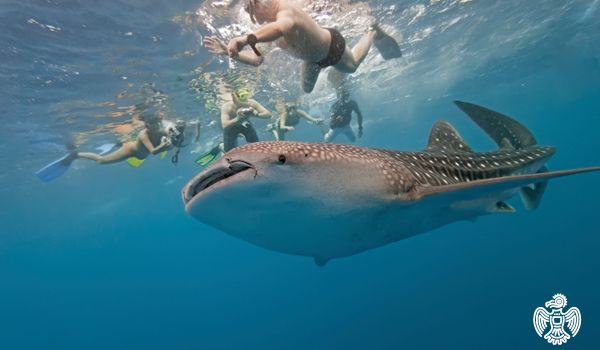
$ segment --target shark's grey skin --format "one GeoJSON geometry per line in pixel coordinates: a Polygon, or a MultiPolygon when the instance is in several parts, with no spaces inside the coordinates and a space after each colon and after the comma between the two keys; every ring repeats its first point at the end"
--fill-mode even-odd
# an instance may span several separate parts
{"type": "Polygon", "coordinates": [[[313,257],[320,267],[331,259],[349,256],[419,234],[459,220],[472,220],[478,216],[515,210],[504,202],[519,190],[528,210],[537,208],[548,179],[583,172],[600,170],[596,168],[549,172],[545,164],[556,148],[539,146],[534,137],[523,125],[504,115],[479,106],[462,102],[455,103],[497,142],[501,149],[492,152],[474,153],[449,123],[440,120],[433,128],[426,149],[416,153],[364,148],[341,144],[290,142],[263,142],[248,144],[230,151],[190,181],[183,189],[182,195],[188,213],[199,221],[254,244],[278,252],[313,257]]]}

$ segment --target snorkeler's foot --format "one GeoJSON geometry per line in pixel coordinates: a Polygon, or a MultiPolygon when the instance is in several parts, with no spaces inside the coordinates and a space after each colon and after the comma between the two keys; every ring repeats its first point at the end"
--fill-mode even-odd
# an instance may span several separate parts
{"type": "Polygon", "coordinates": [[[221,152],[220,145],[216,145],[213,149],[197,158],[195,161],[198,165],[205,167],[217,158],[221,152]]]}
{"type": "Polygon", "coordinates": [[[381,29],[377,23],[374,23],[370,25],[369,29],[375,31],[375,36],[372,44],[376,47],[384,60],[387,60],[395,58],[401,58],[402,54],[398,44],[396,40],[381,29]]]}
{"type": "Polygon", "coordinates": [[[384,31],[380,28],[377,22],[375,22],[371,24],[368,29],[370,31],[375,31],[376,33],[374,40],[380,40],[386,35],[384,31]]]}
{"type": "Polygon", "coordinates": [[[78,158],[79,158],[79,152],[75,151],[73,151],[66,157],[60,161],[61,165],[68,167],[72,162],[74,160],[78,158]]]}

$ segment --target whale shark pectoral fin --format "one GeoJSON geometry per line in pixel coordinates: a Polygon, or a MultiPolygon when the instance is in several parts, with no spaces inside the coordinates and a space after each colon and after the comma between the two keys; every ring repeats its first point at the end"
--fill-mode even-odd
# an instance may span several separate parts
{"type": "Polygon", "coordinates": [[[523,187],[519,190],[521,197],[523,203],[526,209],[531,211],[537,209],[541,200],[541,198],[547,186],[548,182],[544,180],[544,182],[535,183],[533,188],[527,187],[523,187]]]}
{"type": "Polygon", "coordinates": [[[319,267],[321,267],[325,265],[325,264],[331,260],[330,258],[324,258],[314,257],[315,264],[319,267]]]}
{"type": "MultiPolygon", "coordinates": [[[[527,186],[533,183],[535,184],[544,183],[551,179],[571,175],[588,172],[600,171],[600,167],[590,167],[577,169],[549,172],[540,172],[532,174],[518,175],[486,179],[441,186],[423,187],[416,188],[415,193],[414,200],[421,200],[425,201],[430,200],[436,201],[440,205],[450,205],[457,202],[472,200],[502,192],[511,190],[527,186]]],[[[541,199],[541,194],[538,190],[537,194],[541,199]]],[[[535,192],[535,189],[531,190],[535,192]]]]}
{"type": "MultiPolygon", "coordinates": [[[[543,181],[532,184],[532,187],[528,186],[521,187],[519,190],[522,201],[526,209],[531,211],[537,209],[540,203],[542,197],[548,184],[548,181],[543,181]]],[[[545,163],[544,166],[537,173],[547,173],[550,171],[545,163]]]]}

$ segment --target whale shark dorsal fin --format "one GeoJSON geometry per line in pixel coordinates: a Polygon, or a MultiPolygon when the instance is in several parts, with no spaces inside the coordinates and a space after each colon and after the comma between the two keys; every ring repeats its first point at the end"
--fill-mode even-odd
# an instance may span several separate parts
{"type": "Polygon", "coordinates": [[[330,258],[324,258],[314,257],[315,264],[319,267],[321,267],[325,265],[325,264],[331,260],[330,258]]]}
{"type": "Polygon", "coordinates": [[[500,144],[500,149],[505,150],[513,150],[515,149],[513,145],[512,145],[508,139],[504,138],[503,138],[500,144]]]}
{"type": "Polygon", "coordinates": [[[443,120],[439,120],[432,128],[426,150],[464,152],[474,152],[471,148],[461,137],[451,124],[443,120]]]}

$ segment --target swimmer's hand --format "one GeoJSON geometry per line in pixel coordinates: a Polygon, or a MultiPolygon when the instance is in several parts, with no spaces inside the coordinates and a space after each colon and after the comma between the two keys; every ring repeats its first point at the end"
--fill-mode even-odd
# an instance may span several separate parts
{"type": "Polygon", "coordinates": [[[294,131],[294,127],[290,126],[286,126],[286,129],[289,131],[294,131]]]}
{"type": "Polygon", "coordinates": [[[163,149],[170,146],[171,144],[171,140],[168,138],[164,136],[161,138],[161,142],[157,149],[163,149]]]}
{"type": "Polygon", "coordinates": [[[227,47],[227,50],[230,58],[238,57],[239,56],[239,52],[248,44],[247,39],[246,37],[238,37],[240,38],[235,38],[230,41],[227,47]]]}
{"type": "Polygon", "coordinates": [[[254,116],[258,115],[258,111],[255,109],[251,107],[247,107],[245,108],[241,108],[237,110],[237,114],[239,118],[240,117],[242,116],[248,118],[246,117],[254,116]]]}
{"type": "Polygon", "coordinates": [[[227,47],[223,41],[218,38],[213,36],[214,37],[205,37],[204,40],[205,47],[209,50],[210,53],[214,53],[216,54],[223,55],[228,54],[228,50],[227,47]]]}
{"type": "Polygon", "coordinates": [[[236,124],[240,125],[241,124],[245,122],[249,119],[249,116],[239,112],[239,110],[236,118],[237,120],[236,124]]]}
{"type": "Polygon", "coordinates": [[[316,119],[315,118],[315,123],[318,124],[323,124],[324,122],[324,120],[320,118],[316,119]]]}

